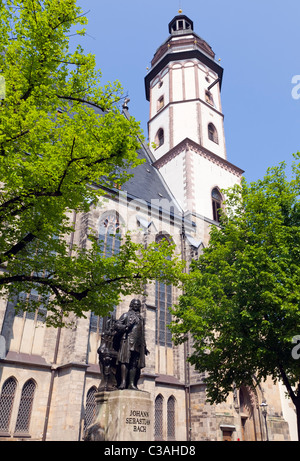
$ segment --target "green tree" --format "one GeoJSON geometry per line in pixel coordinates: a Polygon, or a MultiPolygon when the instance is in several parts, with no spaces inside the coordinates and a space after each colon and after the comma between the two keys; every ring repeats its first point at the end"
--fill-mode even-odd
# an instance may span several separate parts
{"type": "MultiPolygon", "coordinates": [[[[296,343],[300,336],[300,209],[299,201],[300,181],[299,166],[295,161],[291,180],[287,179],[284,163],[267,171],[264,179],[248,184],[243,180],[241,185],[227,191],[226,210],[220,226],[211,228],[210,243],[198,260],[193,262],[190,273],[185,276],[184,293],[174,311],[175,318],[172,330],[177,343],[184,342],[190,333],[193,348],[189,361],[201,372],[206,372],[207,393],[209,401],[218,403],[225,400],[233,386],[253,385],[253,376],[258,383],[269,376],[284,383],[288,393],[296,408],[299,432],[300,404],[300,360],[296,343]]],[[[300,154],[296,154],[298,163],[300,154]]]]}
{"type": "MultiPolygon", "coordinates": [[[[79,35],[85,33],[86,18],[74,0],[0,0],[0,79],[5,82],[5,98],[0,101],[0,261],[2,270],[0,276],[0,290],[15,295],[35,289],[52,314],[46,321],[53,325],[61,325],[70,311],[80,316],[89,310],[104,316],[119,300],[120,295],[140,293],[145,282],[157,277],[176,282],[179,265],[170,263],[166,258],[174,255],[174,247],[161,246],[160,251],[153,245],[146,247],[134,244],[127,235],[118,255],[105,259],[101,258],[99,242],[92,238],[91,250],[73,247],[71,253],[67,242],[73,230],[72,212],[86,212],[103,194],[103,187],[120,187],[132,174],[133,170],[140,162],[136,153],[142,136],[139,124],[132,118],[128,119],[121,114],[118,105],[123,93],[119,81],[101,86],[101,73],[95,67],[95,56],[85,53],[80,46],[70,52],[70,38],[76,28],[79,35]]],[[[19,307],[25,310],[36,309],[35,304],[20,301],[19,307]]]]}

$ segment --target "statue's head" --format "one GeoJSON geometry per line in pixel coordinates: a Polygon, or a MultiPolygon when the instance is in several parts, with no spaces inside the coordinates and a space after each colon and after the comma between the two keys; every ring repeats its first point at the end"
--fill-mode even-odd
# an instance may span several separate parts
{"type": "Polygon", "coordinates": [[[141,307],[141,301],[138,299],[132,299],[131,303],[130,301],[130,306],[129,306],[131,310],[140,311],[141,307]]]}

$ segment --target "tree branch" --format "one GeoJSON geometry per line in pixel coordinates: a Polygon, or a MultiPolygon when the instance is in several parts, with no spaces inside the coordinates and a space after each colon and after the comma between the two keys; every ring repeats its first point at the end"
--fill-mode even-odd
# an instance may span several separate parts
{"type": "MultiPolygon", "coordinates": [[[[63,293],[68,296],[71,296],[77,300],[80,301],[86,297],[91,290],[91,288],[87,288],[81,292],[70,290],[58,283],[57,283],[52,279],[47,278],[34,275],[13,275],[7,276],[0,277],[0,286],[2,286],[18,282],[31,282],[31,283],[44,285],[50,288],[57,297],[59,297],[60,301],[65,303],[68,301],[64,301],[59,291],[63,293]]],[[[110,279],[106,279],[98,285],[104,286],[111,283],[117,282],[128,279],[140,279],[141,275],[137,273],[133,276],[123,276],[117,277],[110,279]]]]}
{"type": "Polygon", "coordinates": [[[23,249],[36,238],[36,236],[30,232],[22,239],[9,250],[4,253],[2,257],[0,257],[0,264],[2,264],[6,261],[11,257],[16,255],[17,254],[23,249]]]}
{"type": "Polygon", "coordinates": [[[103,111],[104,113],[105,111],[106,110],[97,104],[91,101],[86,100],[81,98],[78,98],[70,96],[63,96],[57,95],[58,98],[63,100],[67,100],[79,102],[81,103],[90,105],[103,111]]]}
{"type": "Polygon", "coordinates": [[[74,137],[71,150],[71,155],[70,153],[71,158],[68,163],[62,176],[58,186],[57,191],[60,191],[61,187],[66,176],[68,171],[68,169],[72,163],[81,160],[83,160],[87,157],[73,158],[72,158],[74,150],[76,138],[74,137]]]}
{"type": "MultiPolygon", "coordinates": [[[[42,197],[58,197],[62,195],[62,194],[59,190],[55,191],[49,191],[45,190],[38,191],[30,190],[26,195],[22,196],[18,196],[11,199],[0,205],[0,214],[9,212],[11,216],[15,216],[26,210],[32,206],[33,206],[33,202],[22,206],[18,206],[23,203],[24,198],[27,198],[33,195],[35,198],[42,197]],[[11,211],[9,209],[13,204],[16,208],[11,211]]],[[[5,214],[5,219],[7,217],[5,214]]]]}
{"type": "Polygon", "coordinates": [[[83,17],[91,11],[89,9],[87,12],[83,13],[83,14],[76,17],[71,18],[67,16],[63,18],[64,19],[55,26],[52,26],[49,24],[52,30],[54,30],[58,28],[61,25],[68,22],[76,20],[82,17],[83,17]]]}
{"type": "Polygon", "coordinates": [[[4,141],[5,143],[13,141],[29,133],[30,131],[31,130],[27,130],[25,131],[20,133],[14,137],[7,139],[4,141]]]}

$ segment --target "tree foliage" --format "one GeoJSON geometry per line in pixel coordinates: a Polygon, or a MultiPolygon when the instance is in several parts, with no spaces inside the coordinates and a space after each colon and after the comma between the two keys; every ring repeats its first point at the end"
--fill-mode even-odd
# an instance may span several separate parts
{"type": "Polygon", "coordinates": [[[295,345],[292,340],[300,335],[300,210],[299,197],[300,187],[299,154],[297,154],[291,179],[287,180],[285,163],[269,169],[263,179],[249,184],[243,179],[242,184],[226,191],[226,213],[222,218],[221,227],[212,227],[209,245],[197,261],[193,262],[190,273],[184,279],[184,293],[173,312],[176,317],[172,329],[177,342],[183,342],[190,334],[193,346],[190,362],[201,372],[207,372],[207,389],[209,399],[213,402],[222,402],[234,386],[252,385],[254,375],[258,383],[269,376],[283,381],[296,407],[300,410],[300,359],[291,353],[295,345]]]}
{"type": "MultiPolygon", "coordinates": [[[[162,247],[161,252],[155,251],[153,246],[146,248],[133,244],[128,235],[118,256],[104,260],[99,253],[99,243],[94,239],[90,250],[73,247],[71,253],[67,241],[73,229],[70,211],[87,212],[103,193],[103,187],[121,186],[132,174],[134,167],[140,163],[136,153],[142,136],[139,125],[133,118],[128,119],[121,114],[117,104],[123,94],[119,81],[101,86],[101,73],[95,68],[95,56],[85,53],[80,45],[71,53],[70,44],[71,31],[78,29],[77,34],[84,34],[87,20],[75,0],[0,0],[0,76],[5,79],[5,98],[0,101],[0,262],[2,269],[0,284],[1,291],[15,295],[35,289],[52,313],[48,320],[49,324],[60,325],[67,312],[74,312],[79,316],[90,309],[101,315],[118,302],[120,294],[140,292],[143,283],[159,274],[164,266],[165,276],[175,282],[177,265],[165,266],[164,256],[173,255],[173,247],[162,247]]],[[[22,309],[35,309],[34,304],[20,303],[22,309]]]]}

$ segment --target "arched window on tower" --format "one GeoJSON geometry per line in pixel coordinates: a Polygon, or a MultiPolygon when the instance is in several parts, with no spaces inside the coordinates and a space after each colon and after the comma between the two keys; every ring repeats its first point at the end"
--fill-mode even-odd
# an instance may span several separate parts
{"type": "Polygon", "coordinates": [[[220,210],[222,207],[222,197],[218,189],[219,188],[214,188],[211,195],[212,197],[212,205],[213,217],[214,221],[220,222],[220,210]]]}
{"type": "Polygon", "coordinates": [[[156,148],[157,148],[163,145],[164,143],[164,131],[161,127],[157,132],[156,137],[155,135],[155,140],[156,148]]]}
{"type": "Polygon", "coordinates": [[[218,135],[217,131],[215,127],[212,123],[209,123],[208,128],[208,138],[212,141],[218,144],[219,143],[218,139],[218,135]]]}

